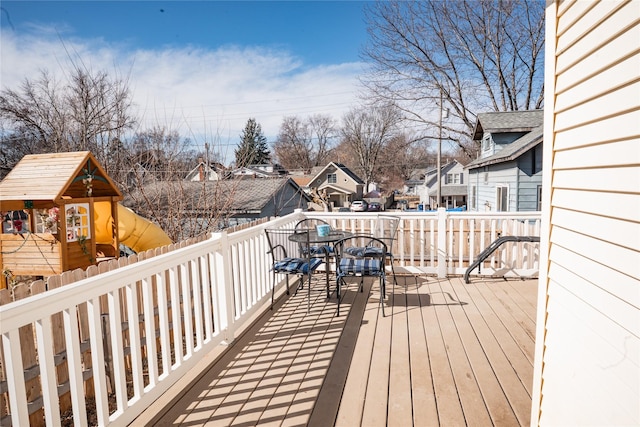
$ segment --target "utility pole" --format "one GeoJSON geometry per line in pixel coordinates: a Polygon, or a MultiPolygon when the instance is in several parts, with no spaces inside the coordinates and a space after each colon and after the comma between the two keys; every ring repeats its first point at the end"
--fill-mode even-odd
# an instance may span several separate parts
{"type": "MultiPolygon", "coordinates": [[[[442,198],[441,191],[441,163],[442,127],[444,111],[443,104],[443,95],[442,88],[440,88],[440,102],[439,133],[437,149],[437,199],[436,208],[439,208],[441,203],[442,198]]],[[[448,109],[446,113],[446,117],[448,117],[448,109]]]]}
{"type": "Polygon", "coordinates": [[[436,208],[440,208],[441,198],[441,157],[442,129],[442,125],[443,107],[442,109],[443,98],[442,89],[440,89],[440,99],[439,133],[437,148],[437,195],[436,208]]]}

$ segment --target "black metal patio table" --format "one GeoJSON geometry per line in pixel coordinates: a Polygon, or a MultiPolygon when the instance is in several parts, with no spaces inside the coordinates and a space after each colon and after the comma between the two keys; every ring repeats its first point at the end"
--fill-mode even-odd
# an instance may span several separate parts
{"type": "MultiPolygon", "coordinates": [[[[311,244],[332,244],[344,238],[353,236],[353,233],[347,231],[331,229],[328,234],[324,235],[319,234],[317,230],[312,230],[310,229],[308,233],[308,240],[305,232],[300,234],[294,233],[289,236],[289,240],[300,244],[304,244],[308,242],[311,244]]],[[[324,250],[326,278],[327,292],[327,298],[330,298],[330,272],[331,270],[330,265],[331,251],[327,249],[324,250]]]]}

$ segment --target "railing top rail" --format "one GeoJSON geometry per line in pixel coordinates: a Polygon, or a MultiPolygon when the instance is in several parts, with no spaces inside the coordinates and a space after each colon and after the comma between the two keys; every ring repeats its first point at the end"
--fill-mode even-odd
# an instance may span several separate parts
{"type": "MultiPolygon", "coordinates": [[[[303,212],[306,217],[331,218],[374,218],[380,215],[390,215],[399,216],[403,218],[415,218],[428,217],[426,218],[438,217],[439,211],[391,211],[373,212],[303,212]]],[[[537,211],[525,212],[481,212],[459,211],[444,211],[444,214],[448,217],[473,218],[480,219],[511,219],[534,218],[536,219],[541,217],[541,212],[537,211]]]]}

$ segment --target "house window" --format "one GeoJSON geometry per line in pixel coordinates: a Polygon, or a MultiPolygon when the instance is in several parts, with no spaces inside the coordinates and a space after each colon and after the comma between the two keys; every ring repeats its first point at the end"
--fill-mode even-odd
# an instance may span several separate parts
{"type": "Polygon", "coordinates": [[[508,185],[497,185],[496,188],[496,210],[500,212],[504,212],[508,211],[508,185]]]}
{"type": "Polygon", "coordinates": [[[87,239],[91,238],[90,231],[89,204],[85,203],[80,204],[70,204],[65,206],[65,215],[67,238],[67,242],[77,241],[81,236],[87,239]]]}
{"type": "Polygon", "coordinates": [[[537,187],[537,211],[541,211],[542,209],[542,187],[543,186],[539,185],[537,187]]]}
{"type": "Polygon", "coordinates": [[[327,177],[327,182],[331,184],[333,184],[337,183],[337,174],[328,174],[327,177]]]}
{"type": "Polygon", "coordinates": [[[474,185],[475,186],[471,186],[470,199],[470,209],[475,210],[476,210],[477,206],[476,205],[476,186],[474,185]]]}
{"type": "Polygon", "coordinates": [[[455,174],[450,173],[446,175],[446,184],[461,184],[461,174],[455,173],[457,174],[455,174]]]}
{"type": "Polygon", "coordinates": [[[490,150],[491,148],[492,139],[490,134],[486,133],[488,134],[485,134],[482,140],[482,152],[486,152],[490,150]]]}

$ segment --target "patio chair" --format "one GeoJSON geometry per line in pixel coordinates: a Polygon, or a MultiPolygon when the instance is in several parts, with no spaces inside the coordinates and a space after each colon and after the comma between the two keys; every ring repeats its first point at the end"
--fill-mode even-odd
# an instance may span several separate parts
{"type": "Polygon", "coordinates": [[[340,304],[343,297],[341,294],[341,285],[347,285],[345,277],[360,277],[360,292],[363,292],[363,287],[364,277],[378,277],[380,286],[380,306],[384,317],[384,299],[386,292],[386,283],[385,268],[388,249],[386,243],[381,239],[367,235],[356,235],[342,239],[335,244],[336,266],[336,289],[338,301],[337,316],[340,314],[340,304]]]}
{"type": "Polygon", "coordinates": [[[395,260],[393,250],[395,242],[397,238],[397,233],[401,219],[400,217],[389,215],[378,215],[377,226],[377,231],[374,235],[385,242],[388,250],[386,255],[389,258],[394,284],[398,286],[394,265],[395,260]]]}
{"type": "Polygon", "coordinates": [[[296,291],[304,287],[305,278],[308,279],[308,311],[310,310],[311,282],[311,278],[312,274],[318,267],[323,262],[323,258],[311,257],[308,250],[306,254],[302,254],[299,249],[299,241],[306,242],[307,248],[309,245],[309,230],[281,229],[265,229],[265,232],[269,246],[268,252],[272,258],[273,285],[271,299],[271,309],[273,309],[276,284],[276,274],[284,274],[286,277],[286,291],[288,296],[290,294],[289,285],[289,276],[295,275],[300,277],[300,283],[296,291]],[[290,237],[295,234],[297,242],[293,241],[290,237]]]}
{"type": "MultiPolygon", "coordinates": [[[[389,260],[394,283],[397,287],[397,280],[394,265],[395,257],[394,259],[393,249],[400,221],[400,217],[388,215],[378,215],[377,218],[374,231],[372,230],[371,235],[383,241],[386,245],[386,256],[389,260]]],[[[355,246],[344,249],[348,252],[351,252],[357,254],[362,252],[363,248],[361,247],[355,246]]],[[[379,248],[369,248],[366,253],[370,256],[379,256],[379,254],[374,252],[381,249],[379,248]]]]}

